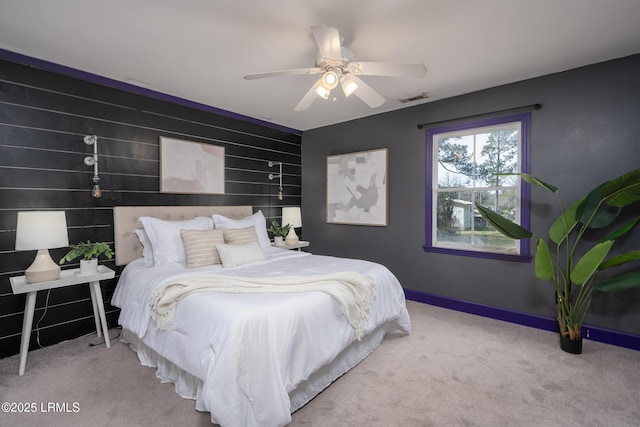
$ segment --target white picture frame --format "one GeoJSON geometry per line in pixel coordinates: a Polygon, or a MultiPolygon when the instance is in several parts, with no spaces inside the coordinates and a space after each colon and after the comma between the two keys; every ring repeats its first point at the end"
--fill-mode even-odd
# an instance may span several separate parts
{"type": "Polygon", "coordinates": [[[165,193],[198,194],[225,194],[225,151],[224,147],[209,144],[192,142],[166,137],[160,137],[160,192],[165,193]]]}
{"type": "Polygon", "coordinates": [[[378,226],[388,226],[388,148],[329,156],[327,156],[327,200],[326,205],[327,223],[378,226]]]}

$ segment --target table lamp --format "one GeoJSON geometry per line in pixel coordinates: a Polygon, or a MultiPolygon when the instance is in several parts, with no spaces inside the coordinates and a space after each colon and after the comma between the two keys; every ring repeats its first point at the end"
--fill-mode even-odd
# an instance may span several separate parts
{"type": "Polygon", "coordinates": [[[299,238],[296,233],[294,229],[302,226],[301,215],[301,207],[282,207],[282,222],[283,226],[288,224],[291,225],[291,229],[285,239],[285,243],[289,245],[293,245],[299,243],[299,238]]]}
{"type": "Polygon", "coordinates": [[[55,280],[59,278],[61,269],[57,262],[53,262],[48,249],[69,246],[65,211],[31,211],[27,212],[18,212],[15,250],[38,250],[34,261],[25,272],[26,283],[34,283],[55,280]]]}

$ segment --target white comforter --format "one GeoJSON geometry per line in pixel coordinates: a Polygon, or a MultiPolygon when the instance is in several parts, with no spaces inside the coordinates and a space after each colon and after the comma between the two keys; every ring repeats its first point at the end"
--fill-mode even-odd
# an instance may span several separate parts
{"type": "Polygon", "coordinates": [[[196,408],[211,412],[212,421],[225,426],[279,426],[289,424],[292,405],[289,394],[315,372],[331,362],[356,340],[356,333],[343,314],[339,305],[331,296],[321,292],[306,292],[287,294],[236,294],[205,292],[189,295],[179,301],[173,322],[167,330],[158,330],[152,320],[149,300],[153,290],[165,283],[189,275],[201,275],[207,271],[238,277],[257,277],[291,275],[317,275],[343,271],[356,271],[372,277],[376,285],[376,296],[363,331],[365,336],[375,330],[383,334],[394,329],[410,333],[410,323],[401,286],[389,270],[378,264],[365,261],[314,255],[274,248],[265,252],[267,260],[225,270],[220,266],[186,269],[179,265],[147,268],[138,260],[128,265],[122,273],[111,303],[121,309],[119,323],[165,359],[202,381],[196,408]]]}

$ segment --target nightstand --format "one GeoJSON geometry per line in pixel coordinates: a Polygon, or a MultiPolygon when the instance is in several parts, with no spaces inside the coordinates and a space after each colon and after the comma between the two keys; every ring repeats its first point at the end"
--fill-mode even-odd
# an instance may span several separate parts
{"type": "Polygon", "coordinates": [[[62,270],[59,279],[51,281],[32,283],[27,283],[25,276],[18,276],[9,278],[14,295],[27,293],[23,321],[20,351],[20,362],[19,375],[23,375],[25,371],[35,307],[37,291],[76,285],[85,283],[89,284],[96,328],[98,337],[104,334],[106,347],[110,348],[108,329],[100,285],[100,280],[112,279],[115,275],[115,272],[106,266],[100,265],[96,274],[80,275],[79,273],[80,269],[72,269],[62,270]]]}
{"type": "Polygon", "coordinates": [[[278,248],[294,250],[296,249],[300,252],[301,248],[307,247],[311,244],[310,243],[309,241],[300,241],[296,244],[291,245],[284,243],[286,244],[279,245],[273,244],[271,245],[278,248]]]}

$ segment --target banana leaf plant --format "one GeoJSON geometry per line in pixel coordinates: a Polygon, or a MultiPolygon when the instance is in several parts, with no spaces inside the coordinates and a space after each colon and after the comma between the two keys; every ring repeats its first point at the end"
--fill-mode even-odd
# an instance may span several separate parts
{"type": "Polygon", "coordinates": [[[620,291],[640,285],[640,270],[637,266],[615,275],[605,274],[606,278],[597,281],[600,272],[619,267],[640,259],[640,250],[636,249],[607,258],[616,240],[630,231],[638,222],[640,217],[635,217],[621,225],[614,223],[624,208],[640,201],[640,169],[635,169],[597,187],[565,209],[557,187],[528,174],[516,173],[503,175],[519,175],[525,182],[545,189],[556,194],[561,213],[548,231],[548,236],[539,236],[484,206],[476,204],[479,213],[500,233],[512,239],[538,238],[534,261],[536,278],[552,282],[557,294],[558,320],[561,335],[572,340],[581,340],[581,327],[595,293],[620,291]],[[616,229],[597,242],[582,239],[593,229],[604,229],[610,226],[616,229]]]}

